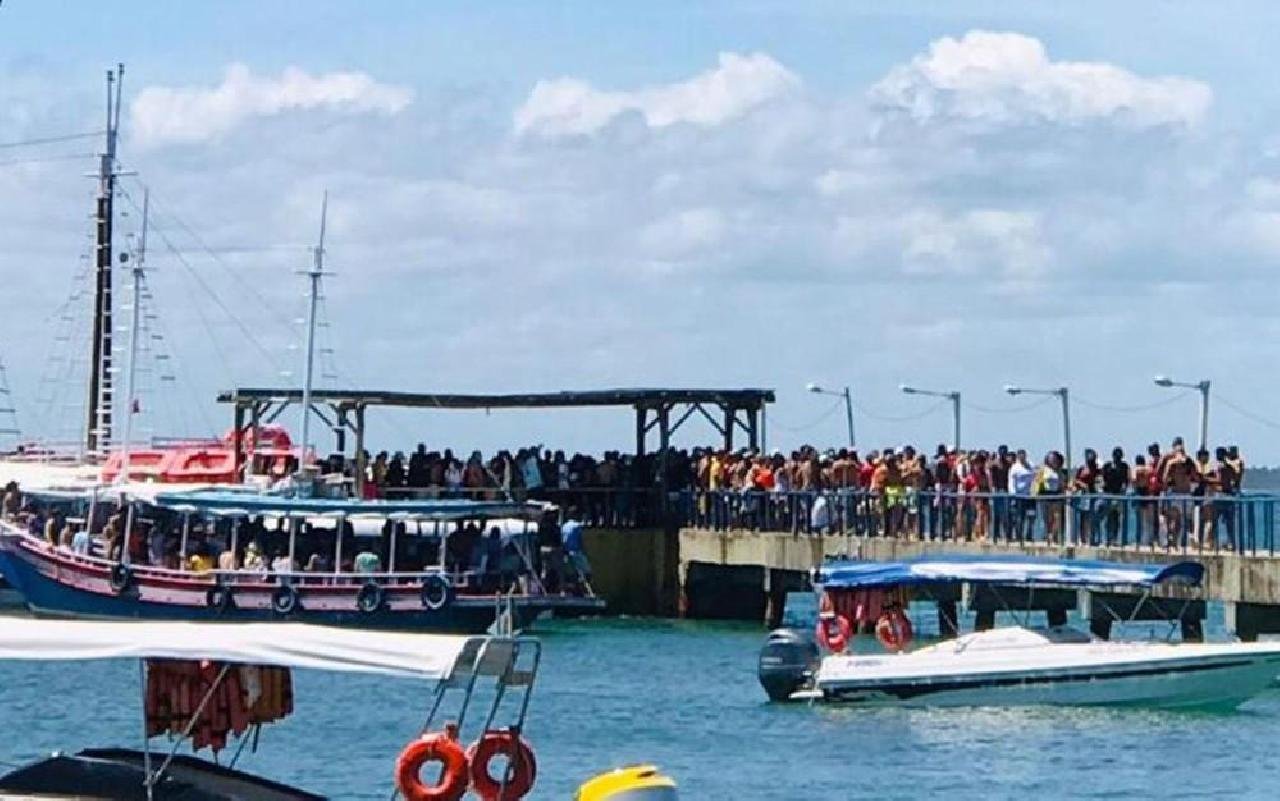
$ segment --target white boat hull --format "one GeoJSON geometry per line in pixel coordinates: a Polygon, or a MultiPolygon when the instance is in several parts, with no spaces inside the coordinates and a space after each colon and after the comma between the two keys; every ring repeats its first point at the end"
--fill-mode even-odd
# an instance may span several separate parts
{"type": "Polygon", "coordinates": [[[815,677],[813,697],[826,701],[876,706],[1017,706],[1040,705],[1087,706],[1138,706],[1154,708],[1231,709],[1266,690],[1280,674],[1280,645],[1231,643],[1221,645],[1088,642],[1055,642],[1037,633],[1014,629],[1012,638],[1000,632],[977,634],[905,655],[869,656],[836,655],[825,657],[815,677]],[[1036,648],[1024,635],[1040,638],[1036,648]]]}

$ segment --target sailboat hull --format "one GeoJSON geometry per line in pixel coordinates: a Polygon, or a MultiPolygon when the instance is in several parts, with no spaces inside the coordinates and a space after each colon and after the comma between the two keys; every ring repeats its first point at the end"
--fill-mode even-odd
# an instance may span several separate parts
{"type": "MultiPolygon", "coordinates": [[[[0,573],[19,591],[32,614],[51,617],[107,619],[263,621],[282,620],[373,629],[425,631],[441,633],[479,634],[487,632],[495,621],[498,599],[492,594],[458,594],[441,609],[429,609],[422,603],[420,582],[381,582],[383,601],[375,609],[361,611],[359,592],[373,577],[311,576],[296,585],[297,603],[288,613],[281,613],[272,600],[282,584],[271,576],[236,576],[234,584],[221,583],[214,575],[137,568],[129,587],[120,592],[112,588],[110,562],[84,558],[32,544],[29,537],[0,535],[0,573]],[[218,591],[230,588],[231,602],[223,602],[218,591]]],[[[527,595],[502,597],[512,602],[513,626],[521,630],[545,612],[593,613],[604,607],[601,599],[527,595]]]]}

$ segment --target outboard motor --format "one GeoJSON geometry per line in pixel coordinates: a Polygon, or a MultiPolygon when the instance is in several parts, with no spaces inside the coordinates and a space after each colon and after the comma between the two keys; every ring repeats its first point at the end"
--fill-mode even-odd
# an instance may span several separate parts
{"type": "Polygon", "coordinates": [[[759,655],[758,678],[762,686],[772,701],[787,701],[793,693],[802,688],[810,679],[816,670],[819,659],[819,650],[816,643],[808,633],[800,630],[783,628],[771,632],[759,655]]]}

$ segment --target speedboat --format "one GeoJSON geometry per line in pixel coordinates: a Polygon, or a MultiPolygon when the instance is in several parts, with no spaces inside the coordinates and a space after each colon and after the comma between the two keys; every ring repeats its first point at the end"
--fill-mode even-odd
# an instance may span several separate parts
{"type": "Polygon", "coordinates": [[[895,630],[898,603],[927,587],[962,585],[960,595],[973,595],[975,587],[1052,591],[1129,589],[1139,594],[1138,607],[1158,588],[1200,586],[1204,566],[1194,562],[1152,565],[998,557],[931,557],[895,563],[834,562],[815,570],[815,584],[822,595],[822,614],[815,637],[825,648],[794,632],[775,632],[760,656],[760,680],[773,700],[804,700],[867,705],[933,706],[1122,705],[1176,709],[1232,709],[1264,691],[1280,673],[1280,643],[1112,641],[1059,624],[1042,627],[1015,625],[978,631],[913,650],[895,630]],[[868,607],[885,609],[875,620],[877,638],[899,652],[883,654],[846,653],[850,631],[871,621],[865,620],[868,607]]]}

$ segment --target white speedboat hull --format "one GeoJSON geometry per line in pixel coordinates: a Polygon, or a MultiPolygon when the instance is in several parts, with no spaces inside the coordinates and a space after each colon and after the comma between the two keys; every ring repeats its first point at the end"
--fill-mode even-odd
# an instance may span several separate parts
{"type": "Polygon", "coordinates": [[[1280,674],[1280,644],[1213,644],[1118,643],[1083,640],[1080,635],[1007,629],[970,635],[908,654],[877,656],[837,655],[825,657],[815,676],[812,699],[876,706],[961,706],[1096,705],[1194,709],[1233,708],[1264,691],[1280,674]]]}

